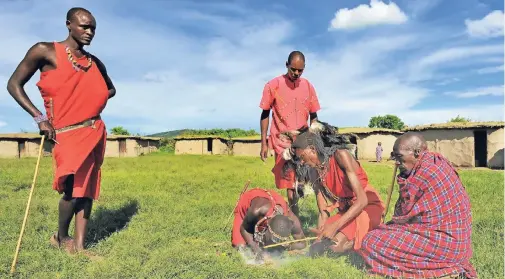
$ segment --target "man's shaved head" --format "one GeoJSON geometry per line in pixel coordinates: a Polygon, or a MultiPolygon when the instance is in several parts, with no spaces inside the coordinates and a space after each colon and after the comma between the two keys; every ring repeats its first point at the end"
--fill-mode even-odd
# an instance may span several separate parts
{"type": "Polygon", "coordinates": [[[395,142],[392,155],[394,158],[400,170],[400,174],[404,176],[408,176],[421,157],[422,153],[428,150],[426,142],[424,138],[420,133],[412,132],[407,132],[398,138],[395,142]]]}
{"type": "Polygon", "coordinates": [[[400,136],[397,140],[397,142],[400,148],[411,151],[418,150],[424,151],[427,150],[427,144],[424,138],[420,133],[412,132],[408,132],[400,136]]]}
{"type": "Polygon", "coordinates": [[[305,58],[304,54],[300,51],[292,51],[289,55],[287,61],[289,65],[295,58],[299,58],[300,59],[304,61],[302,62],[305,62],[305,58]]]}
{"type": "Polygon", "coordinates": [[[80,12],[84,12],[90,15],[91,15],[91,12],[88,10],[84,8],[80,7],[73,7],[68,11],[66,16],[66,20],[70,21],[74,18],[76,14],[80,12]]]}

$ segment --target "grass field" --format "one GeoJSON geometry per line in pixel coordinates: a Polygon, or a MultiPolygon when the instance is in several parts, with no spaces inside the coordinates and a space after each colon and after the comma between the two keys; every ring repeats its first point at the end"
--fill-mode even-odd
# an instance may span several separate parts
{"type": "MultiPolygon", "coordinates": [[[[259,158],[216,156],[177,156],[162,154],[153,154],[137,158],[107,158],[103,167],[101,199],[94,204],[88,242],[91,250],[104,258],[95,262],[83,257],[69,257],[64,253],[50,247],[48,240],[57,227],[57,208],[59,195],[51,189],[52,163],[50,158],[43,158],[18,261],[16,277],[21,278],[366,278],[360,259],[352,255],[335,258],[287,258],[280,266],[272,267],[246,265],[240,255],[231,248],[229,230],[222,229],[246,181],[251,178],[251,187],[274,188],[271,170],[273,159],[263,164],[259,158]]],[[[474,220],[473,232],[474,255],[472,262],[477,269],[480,278],[503,278],[504,269],[503,218],[503,171],[478,170],[460,171],[471,198],[474,220]]],[[[36,162],[35,158],[21,159],[0,159],[0,277],[4,278],[8,276],[25,210],[36,162]]],[[[372,184],[378,189],[385,201],[387,188],[392,176],[392,165],[363,162],[372,184]]],[[[301,202],[302,223],[305,228],[315,225],[317,219],[315,199],[311,196],[301,202]]],[[[398,195],[394,192],[390,209],[390,214],[398,195]]]]}

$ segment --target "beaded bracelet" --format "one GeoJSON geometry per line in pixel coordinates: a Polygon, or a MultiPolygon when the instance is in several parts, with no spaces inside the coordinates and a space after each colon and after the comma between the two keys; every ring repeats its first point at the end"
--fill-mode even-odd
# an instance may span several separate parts
{"type": "Polygon", "coordinates": [[[39,115],[35,117],[34,118],[35,122],[38,124],[44,121],[48,121],[48,117],[46,115],[42,114],[40,115],[39,115]]]}

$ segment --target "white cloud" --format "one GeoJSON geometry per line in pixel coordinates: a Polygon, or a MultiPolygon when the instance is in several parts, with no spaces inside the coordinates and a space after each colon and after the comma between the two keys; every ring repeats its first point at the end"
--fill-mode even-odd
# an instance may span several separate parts
{"type": "Polygon", "coordinates": [[[405,3],[406,7],[405,9],[409,14],[412,18],[416,18],[418,16],[426,13],[434,8],[439,4],[440,4],[441,0],[409,0],[409,1],[405,3]]]}
{"type": "Polygon", "coordinates": [[[448,78],[450,79],[446,79],[440,82],[436,83],[436,85],[440,85],[441,86],[446,85],[460,81],[460,79],[458,78],[448,78]]]}
{"type": "Polygon", "coordinates": [[[500,65],[500,66],[489,67],[478,69],[476,72],[479,74],[488,74],[492,73],[503,72],[504,70],[504,65],[500,65]]]}
{"type": "Polygon", "coordinates": [[[379,0],[371,0],[370,5],[362,4],[352,9],[344,8],[337,11],[334,18],[330,21],[330,30],[339,29],[358,29],[373,25],[396,24],[400,24],[405,23],[408,19],[407,15],[393,2],[387,4],[379,0]]]}
{"type": "Polygon", "coordinates": [[[504,32],[504,12],[499,10],[494,10],[481,19],[474,20],[468,19],[465,20],[466,30],[470,37],[483,38],[496,37],[503,36],[504,32]]]}
{"type": "Polygon", "coordinates": [[[457,97],[458,98],[473,98],[483,96],[502,96],[504,93],[504,86],[502,85],[500,86],[493,86],[477,88],[473,90],[471,90],[460,92],[447,92],[443,94],[457,97]]]}
{"type": "Polygon", "coordinates": [[[484,45],[480,46],[457,47],[442,49],[434,52],[426,56],[419,60],[417,64],[420,66],[430,66],[452,61],[463,59],[468,57],[485,56],[493,54],[503,53],[503,45],[484,45]]]}

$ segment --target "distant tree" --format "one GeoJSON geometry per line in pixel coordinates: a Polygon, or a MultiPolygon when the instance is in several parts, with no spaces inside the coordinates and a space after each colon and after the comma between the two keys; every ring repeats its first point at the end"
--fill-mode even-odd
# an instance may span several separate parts
{"type": "Polygon", "coordinates": [[[471,122],[471,119],[462,117],[458,115],[457,117],[452,118],[447,122],[471,122]]]}
{"type": "Polygon", "coordinates": [[[387,114],[389,115],[371,117],[370,121],[368,126],[371,128],[385,128],[389,129],[400,130],[404,128],[405,126],[404,122],[397,116],[387,114]]]}
{"type": "Polygon", "coordinates": [[[117,135],[130,135],[130,134],[124,127],[120,126],[116,126],[116,127],[111,128],[110,132],[112,133],[110,134],[117,135]]]}

